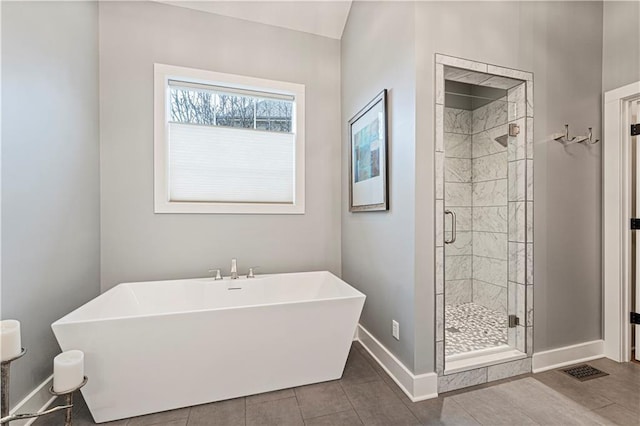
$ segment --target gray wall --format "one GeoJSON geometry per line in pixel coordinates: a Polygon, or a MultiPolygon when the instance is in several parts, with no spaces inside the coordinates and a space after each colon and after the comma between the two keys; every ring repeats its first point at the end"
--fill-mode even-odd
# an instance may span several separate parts
{"type": "Polygon", "coordinates": [[[415,117],[414,113],[415,81],[413,3],[396,3],[354,2],[342,39],[342,129],[343,133],[342,190],[342,270],[343,278],[366,294],[367,298],[361,321],[365,328],[371,332],[406,365],[412,368],[414,363],[414,237],[414,185],[415,117]],[[349,136],[346,122],[384,88],[388,88],[389,138],[388,164],[390,210],[386,212],[348,213],[348,181],[349,136]],[[391,337],[391,319],[397,320],[400,325],[400,342],[391,337]]]}
{"type": "Polygon", "coordinates": [[[260,273],[314,270],[340,271],[340,110],[340,41],[294,31],[162,4],[142,2],[101,2],[99,7],[100,41],[101,196],[102,262],[101,286],[103,291],[121,282],[205,276],[209,268],[220,267],[228,275],[231,257],[238,257],[239,272],[244,272],[249,266],[261,265],[260,273]],[[155,62],[306,84],[306,215],[221,215],[153,214],[153,66],[155,62]]]}
{"type": "Polygon", "coordinates": [[[603,91],[611,90],[640,80],[640,1],[605,1],[604,5],[603,30],[603,91]]]}
{"type": "MultiPolygon", "coordinates": [[[[589,147],[576,145],[566,148],[551,139],[552,134],[563,130],[564,123],[569,123],[572,133],[584,134],[591,125],[598,136],[601,131],[601,90],[602,4],[598,2],[420,2],[416,5],[417,85],[417,116],[427,118],[418,121],[417,138],[427,149],[417,149],[418,181],[417,217],[429,218],[433,202],[433,148],[433,56],[436,52],[534,72],[534,245],[534,283],[535,289],[534,350],[539,351],[601,338],[601,275],[600,258],[601,232],[600,145],[589,147]],[[566,25],[567,16],[579,21],[580,25],[566,25]]],[[[433,243],[427,234],[420,234],[418,245],[433,243]]],[[[418,285],[432,286],[428,278],[433,274],[429,267],[429,272],[418,285]]]]}
{"type": "MultiPolygon", "coordinates": [[[[434,56],[436,52],[534,72],[535,85],[534,101],[535,267],[535,351],[543,350],[601,338],[600,205],[600,146],[586,147],[581,145],[565,148],[550,138],[553,133],[563,131],[563,123],[569,123],[573,133],[583,134],[590,125],[598,136],[601,130],[600,110],[602,81],[602,4],[597,2],[426,2],[408,3],[354,2],[342,41],[343,123],[383,86],[397,94],[390,107],[391,129],[391,211],[387,213],[346,214],[346,181],[343,185],[342,265],[344,277],[368,294],[363,322],[388,348],[417,373],[434,371],[434,248],[434,129],[434,56]],[[415,320],[415,333],[411,329],[399,343],[391,339],[390,317],[405,322],[415,320]],[[566,25],[568,16],[580,21],[581,25],[566,25]]],[[[346,177],[347,155],[343,151],[343,173],[346,177]]]]}
{"type": "Polygon", "coordinates": [[[29,350],[26,356],[12,365],[12,406],[51,374],[53,357],[60,351],[50,328],[51,323],[99,293],[99,170],[98,117],[98,20],[96,3],[58,3],[2,2],[2,313],[2,317],[21,320],[23,346],[29,350]]]}

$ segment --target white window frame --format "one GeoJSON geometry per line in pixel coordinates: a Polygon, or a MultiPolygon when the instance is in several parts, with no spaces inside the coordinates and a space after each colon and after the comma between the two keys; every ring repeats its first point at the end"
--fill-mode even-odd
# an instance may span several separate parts
{"type": "Polygon", "coordinates": [[[305,214],[305,208],[305,86],[301,84],[202,70],[155,63],[154,68],[154,199],[155,213],[234,214],[305,214]],[[295,100],[292,119],[292,130],[295,135],[295,157],[294,202],[285,204],[265,203],[187,202],[171,201],[169,197],[168,120],[169,87],[167,82],[171,79],[248,90],[260,91],[294,96],[295,100]]]}

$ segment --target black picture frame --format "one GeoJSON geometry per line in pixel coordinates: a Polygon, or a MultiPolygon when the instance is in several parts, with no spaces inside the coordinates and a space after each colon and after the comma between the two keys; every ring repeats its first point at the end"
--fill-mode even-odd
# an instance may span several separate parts
{"type": "Polygon", "coordinates": [[[388,127],[387,104],[387,90],[385,88],[348,121],[350,138],[349,149],[349,212],[385,211],[389,210],[388,169],[388,127]]]}

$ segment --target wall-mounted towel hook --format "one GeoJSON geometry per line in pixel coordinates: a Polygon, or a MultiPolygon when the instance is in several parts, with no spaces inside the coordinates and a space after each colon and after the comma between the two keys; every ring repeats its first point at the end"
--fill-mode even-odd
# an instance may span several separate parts
{"type": "Polygon", "coordinates": [[[586,139],[585,142],[591,145],[595,144],[599,142],[599,139],[597,139],[593,140],[593,134],[592,129],[590,126],[588,129],[588,134],[586,139]]]}
{"type": "Polygon", "coordinates": [[[571,144],[578,143],[582,143],[590,138],[586,136],[575,136],[571,138],[569,136],[569,125],[565,123],[565,130],[564,134],[558,134],[553,139],[559,142],[566,146],[571,144]]]}
{"type": "Polygon", "coordinates": [[[565,124],[565,131],[564,142],[571,142],[575,140],[576,138],[577,137],[569,138],[569,125],[567,124],[565,124]]]}
{"type": "Polygon", "coordinates": [[[564,144],[567,144],[575,141],[576,137],[570,138],[569,135],[569,125],[565,123],[565,130],[564,135],[563,135],[553,138],[557,141],[564,144]]]}

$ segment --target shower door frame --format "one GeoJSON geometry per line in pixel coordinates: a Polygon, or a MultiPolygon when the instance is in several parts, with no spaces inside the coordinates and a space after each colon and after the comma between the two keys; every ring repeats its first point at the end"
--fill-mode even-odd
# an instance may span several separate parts
{"type": "MultiPolygon", "coordinates": [[[[438,378],[438,392],[444,392],[530,372],[533,347],[533,73],[518,70],[441,54],[435,54],[435,165],[434,170],[435,194],[435,303],[436,322],[435,363],[438,378]],[[520,355],[490,356],[476,362],[473,359],[454,369],[447,369],[445,363],[445,307],[444,206],[444,131],[445,67],[450,67],[518,80],[525,84],[526,106],[524,117],[525,124],[524,151],[513,163],[517,163],[517,172],[523,179],[523,195],[526,208],[525,219],[521,225],[526,227],[524,242],[509,243],[508,261],[509,269],[514,268],[522,278],[515,281],[525,289],[521,297],[525,298],[520,314],[521,325],[511,332],[518,343],[518,347],[523,351],[515,351],[520,355]]],[[[511,272],[507,281],[512,281],[511,272]]],[[[510,298],[515,296],[509,292],[510,298]]]]}

